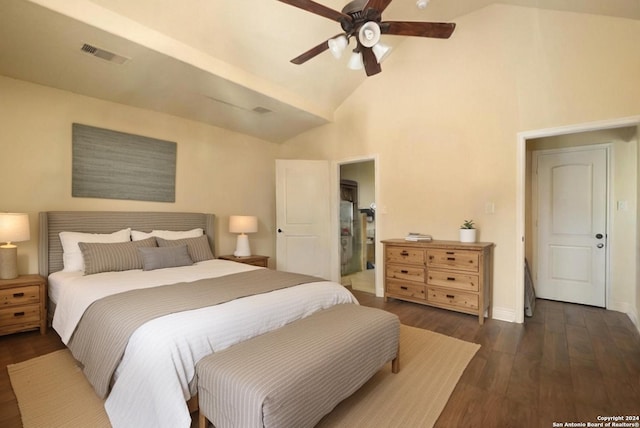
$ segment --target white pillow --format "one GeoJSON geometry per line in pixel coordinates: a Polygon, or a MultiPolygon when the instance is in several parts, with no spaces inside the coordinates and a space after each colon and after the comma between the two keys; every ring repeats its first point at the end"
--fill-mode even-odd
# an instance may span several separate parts
{"type": "Polygon", "coordinates": [[[127,228],[110,234],[102,234],[62,231],[59,235],[63,249],[63,271],[67,272],[78,271],[84,271],[84,260],[78,242],[99,243],[113,243],[126,242],[131,240],[131,229],[127,228]]]}
{"type": "Polygon", "coordinates": [[[197,228],[187,231],[154,230],[150,233],[133,230],[131,232],[132,241],[136,241],[153,237],[159,237],[168,240],[174,240],[192,238],[196,238],[203,235],[204,232],[202,228],[197,228]]]}

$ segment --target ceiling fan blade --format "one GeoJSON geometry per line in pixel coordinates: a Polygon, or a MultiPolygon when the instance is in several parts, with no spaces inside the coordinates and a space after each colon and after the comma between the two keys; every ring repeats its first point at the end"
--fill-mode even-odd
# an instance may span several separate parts
{"type": "Polygon", "coordinates": [[[327,40],[314,47],[295,58],[290,61],[290,62],[298,65],[302,64],[318,55],[323,52],[329,49],[328,40],[327,40]]]}
{"type": "Polygon", "coordinates": [[[363,7],[363,11],[369,8],[377,11],[381,14],[388,7],[392,0],[369,0],[365,6],[363,7]]]}
{"type": "Polygon", "coordinates": [[[363,58],[363,62],[365,70],[367,76],[371,76],[381,72],[381,67],[376,58],[371,48],[367,48],[363,46],[361,50],[363,58]]]}
{"type": "Polygon", "coordinates": [[[345,20],[351,22],[352,20],[350,16],[338,11],[334,10],[323,5],[310,0],[277,0],[279,1],[302,9],[310,12],[324,17],[341,23],[345,20]]]}
{"type": "Polygon", "coordinates": [[[388,21],[380,23],[380,29],[382,34],[409,36],[415,36],[448,39],[454,31],[456,24],[454,23],[417,22],[409,22],[388,21]]]}

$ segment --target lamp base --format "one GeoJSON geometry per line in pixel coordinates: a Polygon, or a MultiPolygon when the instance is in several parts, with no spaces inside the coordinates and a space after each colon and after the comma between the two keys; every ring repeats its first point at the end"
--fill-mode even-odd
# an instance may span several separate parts
{"type": "Polygon", "coordinates": [[[240,257],[246,257],[251,255],[250,247],[249,244],[248,235],[244,234],[237,235],[237,240],[236,249],[233,256],[240,257]]]}
{"type": "Polygon", "coordinates": [[[18,277],[17,266],[17,247],[14,245],[4,245],[0,247],[0,279],[14,279],[18,277]]]}

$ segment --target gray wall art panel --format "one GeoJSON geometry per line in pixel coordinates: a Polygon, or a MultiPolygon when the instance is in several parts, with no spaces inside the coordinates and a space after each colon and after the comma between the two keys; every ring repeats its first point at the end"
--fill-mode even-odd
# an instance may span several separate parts
{"type": "Polygon", "coordinates": [[[72,196],[98,198],[166,202],[175,202],[175,179],[177,143],[114,131],[74,123],[72,129],[72,196]]]}

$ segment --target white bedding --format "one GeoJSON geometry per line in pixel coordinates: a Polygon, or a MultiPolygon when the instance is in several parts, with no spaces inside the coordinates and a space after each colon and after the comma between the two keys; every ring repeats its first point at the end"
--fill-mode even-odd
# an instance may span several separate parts
{"type": "MultiPolygon", "coordinates": [[[[116,373],[113,388],[105,403],[105,407],[114,428],[127,427],[189,427],[191,421],[185,401],[195,394],[196,384],[190,384],[194,377],[195,363],[204,356],[311,314],[319,310],[341,303],[357,303],[355,297],[341,285],[325,281],[305,284],[236,300],[215,306],[168,315],[146,323],[132,335],[116,373]]],[[[223,260],[211,260],[190,266],[150,271],[135,270],[122,272],[110,272],[87,276],[55,273],[50,276],[57,298],[53,326],[66,344],[85,310],[93,301],[105,296],[137,288],[141,288],[218,276],[260,268],[223,260]]]]}

